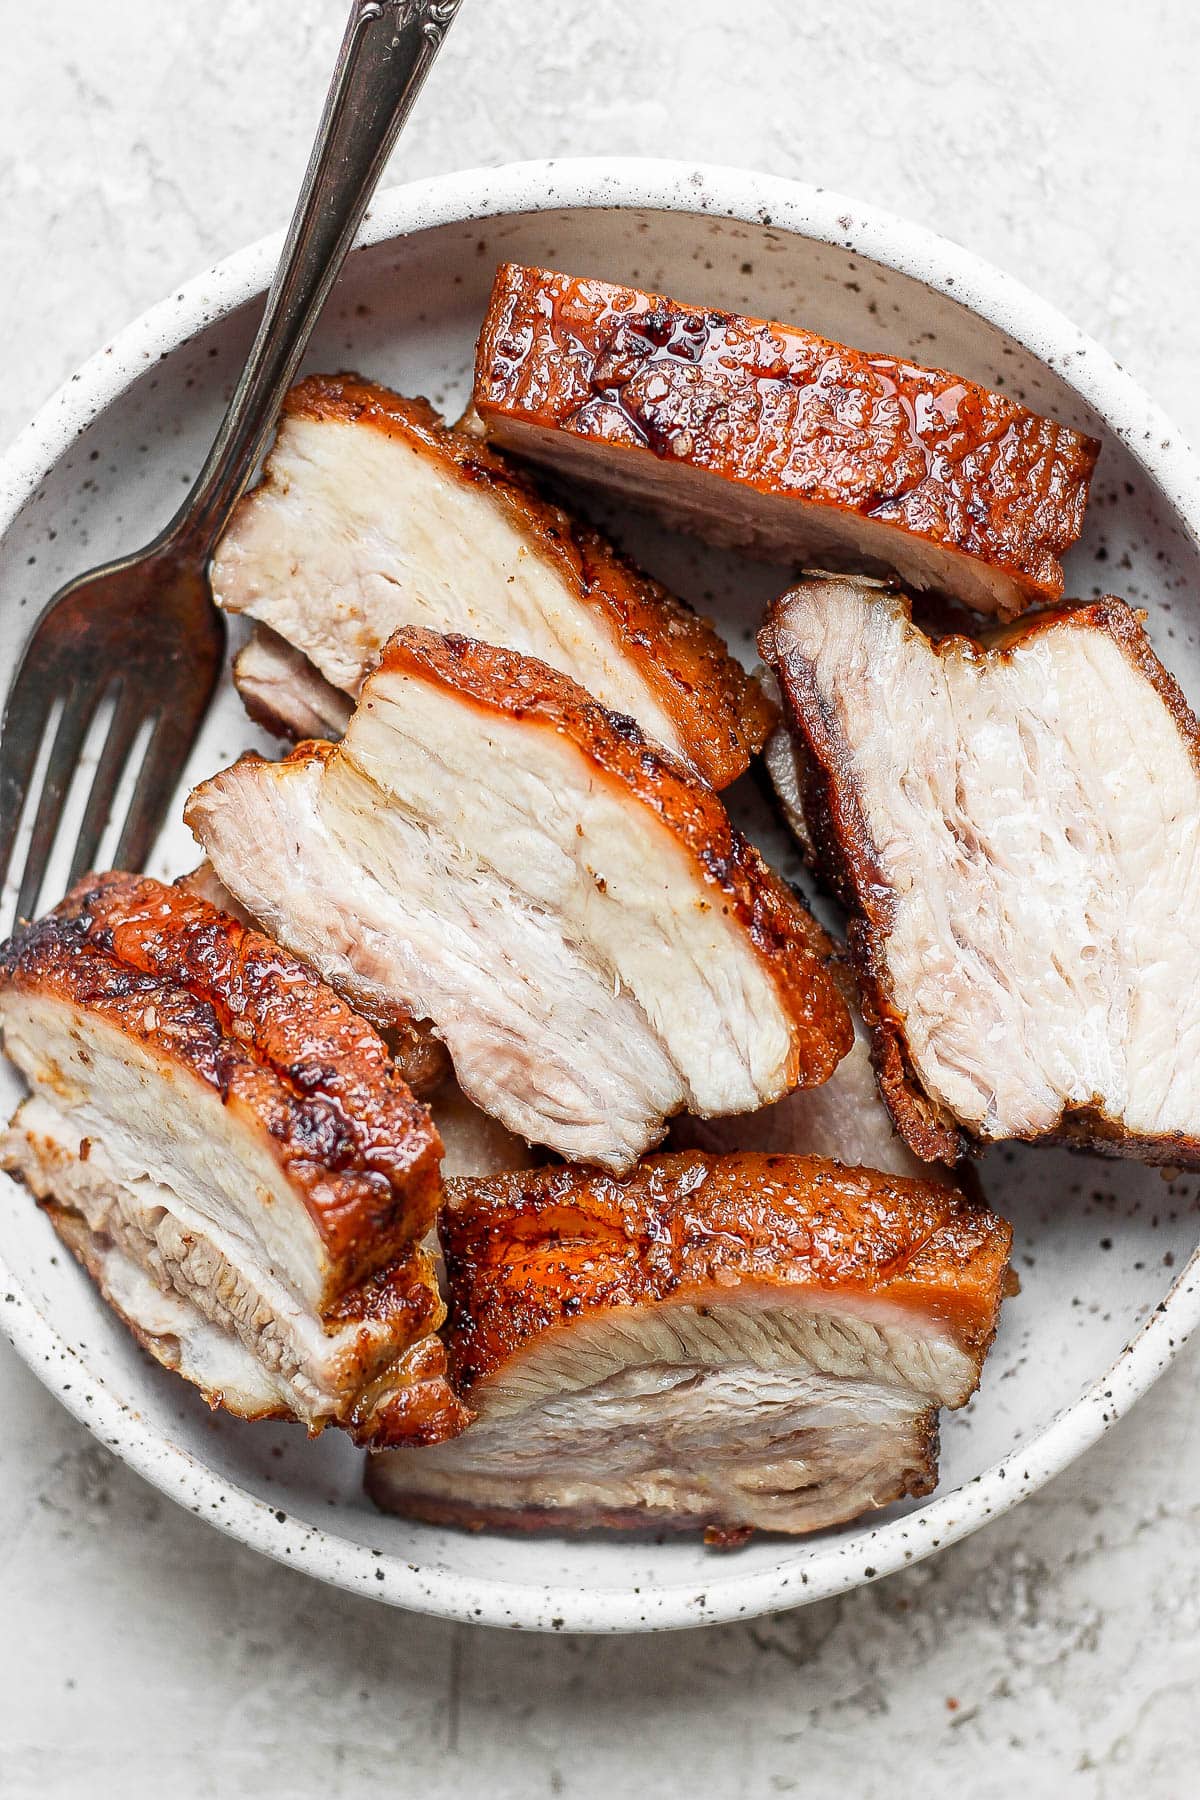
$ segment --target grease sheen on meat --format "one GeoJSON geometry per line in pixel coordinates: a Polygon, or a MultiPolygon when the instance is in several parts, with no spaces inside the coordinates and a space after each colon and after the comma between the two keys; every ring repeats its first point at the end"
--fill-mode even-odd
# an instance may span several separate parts
{"type": "Polygon", "coordinates": [[[58,909],[10,939],[0,955],[0,1016],[6,1049],[32,1089],[2,1138],[0,1158],[42,1201],[56,1228],[145,1347],[219,1405],[243,1416],[297,1418],[314,1430],[335,1422],[365,1445],[434,1440],[460,1428],[467,1415],[446,1381],[444,1348],[435,1334],[444,1312],[428,1255],[419,1247],[440,1198],[440,1142],[426,1112],[399,1077],[377,1035],[303,964],[199,897],[136,875],[88,876],[58,909]]]}
{"type": "Polygon", "coordinates": [[[834,344],[796,327],[690,306],[657,294],[538,268],[500,267],[477,350],[474,406],[492,441],[611,489],[709,541],[742,547],[771,560],[899,574],[912,588],[936,588],[984,612],[1008,616],[1062,593],[1061,555],[1079,537],[1098,443],[952,373],[834,344]]]}
{"type": "Polygon", "coordinates": [[[454,1444],[369,1459],[368,1489],[384,1507],[440,1523],[573,1530],[602,1525],[707,1530],[716,1541],[736,1540],[754,1528],[801,1532],[828,1526],[936,1484],[937,1408],[961,1406],[974,1390],[996,1326],[1011,1237],[1007,1224],[943,1185],[848,1169],[814,1158],[688,1154],[651,1158],[623,1179],[567,1167],[452,1183],[440,1227],[451,1293],[450,1346],[454,1373],[477,1418],[454,1444]]]}
{"type": "Polygon", "coordinates": [[[852,916],[850,943],[859,969],[881,1085],[901,1131],[920,1156],[955,1160],[966,1136],[982,1140],[1055,1138],[1168,1164],[1200,1164],[1200,728],[1129,608],[1115,598],[1048,611],[978,645],[958,635],[935,642],[914,627],[904,595],[859,592],[854,582],[810,579],[776,602],[759,643],[777,671],[798,738],[809,836],[852,916]]]}
{"type": "Polygon", "coordinates": [[[463,1092],[515,1134],[568,1155],[623,1168],[662,1136],[667,1117],[685,1106],[704,1114],[753,1110],[793,1088],[825,1081],[853,1040],[848,1013],[822,959],[809,917],[733,826],[709,787],[550,667],[495,647],[408,629],[396,634],[371,677],[340,746],[306,746],[280,765],[249,757],[195,790],[186,814],[221,879],[250,914],[376,1017],[392,1002],[430,1022],[449,1049],[463,1092]]]}
{"type": "Polygon", "coordinates": [[[235,664],[235,678],[252,716],[291,737],[334,735],[346,722],[337,694],[355,696],[388,638],[402,625],[457,631],[537,657],[575,679],[607,707],[635,718],[646,732],[720,788],[742,772],[771,724],[771,707],[713,630],[657,583],[625,561],[601,536],[549,502],[481,439],[445,425],[428,405],[352,376],[311,376],[289,394],[261,484],[241,502],[212,562],[213,595],[224,608],[256,619],[276,636],[254,638],[235,664]]]}

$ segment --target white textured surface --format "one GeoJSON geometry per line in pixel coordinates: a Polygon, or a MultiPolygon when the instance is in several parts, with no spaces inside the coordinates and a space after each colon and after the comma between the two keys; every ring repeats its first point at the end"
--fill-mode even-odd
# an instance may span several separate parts
{"type": "MultiPolygon", "coordinates": [[[[1049,1490],[976,1538],[906,1575],[776,1621],[659,1641],[520,1640],[399,1615],[321,1588],[234,1547],[154,1495],[84,1435],[7,1352],[0,1361],[0,1796],[313,1794],[726,1792],[881,1795],[918,1778],[931,1793],[1177,1797],[1189,1792],[1200,1730],[1190,1698],[1200,1671],[1200,1558],[1193,1348],[1133,1415],[1049,1490]]],[[[1136,39],[1117,4],[930,5],[640,3],[623,0],[469,0],[392,177],[525,155],[616,150],[733,160],[859,192],[948,232],[1026,279],[1109,345],[1192,435],[1200,438],[1200,363],[1193,318],[1200,266],[1192,190],[1200,131],[1192,100],[1200,59],[1188,8],[1143,7],[1136,39]],[[539,44],[552,17],[561,41],[539,44]]],[[[119,0],[91,9],[0,0],[0,266],[6,373],[0,431],[6,439],[81,356],[178,279],[279,222],[288,209],[343,14],[338,4],[170,6],[119,0]]]]}

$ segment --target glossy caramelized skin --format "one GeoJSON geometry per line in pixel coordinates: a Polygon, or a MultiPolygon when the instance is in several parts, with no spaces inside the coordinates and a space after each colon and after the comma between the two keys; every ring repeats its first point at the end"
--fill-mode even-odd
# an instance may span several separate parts
{"type": "Polygon", "coordinates": [[[0,950],[0,1017],[6,1048],[32,1089],[0,1141],[0,1162],[26,1182],[112,1307],[163,1365],[179,1371],[211,1401],[240,1416],[297,1418],[314,1431],[335,1422],[366,1446],[432,1442],[462,1428],[468,1415],[447,1381],[445,1351],[436,1333],[444,1313],[429,1255],[420,1247],[440,1200],[440,1140],[428,1114],[401,1079],[378,1035],[303,964],[202,897],[140,875],[88,876],[53,913],[21,931],[0,950]]]}
{"type": "Polygon", "coordinates": [[[569,1166],[451,1182],[440,1226],[451,1296],[449,1340],[456,1377],[477,1416],[454,1442],[415,1454],[403,1450],[371,1460],[367,1487],[380,1506],[419,1518],[471,1528],[703,1530],[711,1544],[735,1545],[757,1529],[805,1533],[932,1489],[937,1479],[938,1407],[963,1405],[977,1385],[1006,1284],[1009,1226],[946,1185],[883,1175],[810,1157],[688,1154],[651,1158],[621,1178],[569,1166]]]}
{"type": "MultiPolygon", "coordinates": [[[[740,775],[770,729],[774,709],[712,628],[599,535],[539,493],[527,477],[475,435],[447,426],[425,400],[407,398],[353,375],[316,375],[291,391],[261,485],[243,501],[213,561],[214,594],[227,610],[244,611],[280,633],[346,693],[354,694],[392,631],[404,625],[459,630],[545,658],[618,710],[626,711],[719,789],[740,775]]],[[[314,694],[329,714],[330,697],[262,654],[249,654],[234,671],[253,711],[285,723],[290,704],[301,719],[312,715],[314,694]]]]}
{"type": "Polygon", "coordinates": [[[331,1284],[344,1287],[387,1261],[396,1249],[420,1240],[432,1223],[440,1197],[440,1141],[429,1115],[401,1078],[377,1033],[301,962],[262,935],[221,914],[210,903],[144,876],[114,874],[83,881],[60,906],[7,944],[0,956],[0,980],[50,991],[99,1015],[218,1092],[224,1104],[249,1110],[266,1127],[290,1179],[297,1185],[329,1257],[331,1284]]]}
{"type": "Polygon", "coordinates": [[[654,1305],[698,1305],[751,1292],[785,1298],[791,1293],[860,1294],[935,1321],[980,1365],[994,1334],[1011,1240],[1011,1227],[985,1208],[944,1185],[843,1167],[824,1159],[744,1153],[723,1158],[687,1152],[647,1159],[624,1178],[564,1167],[454,1183],[440,1227],[453,1301],[451,1340],[454,1375],[467,1394],[543,1333],[567,1329],[589,1312],[654,1305]]]}
{"type": "Polygon", "coordinates": [[[1079,535],[1098,443],[957,375],[838,345],[799,328],[687,305],[654,293],[541,269],[501,266],[477,350],[474,405],[495,440],[547,461],[556,458],[555,436],[570,467],[636,496],[638,483],[658,483],[666,505],[683,487],[651,472],[652,464],[718,479],[702,489],[711,503],[689,507],[689,527],[718,541],[742,542],[782,561],[789,550],[820,563],[822,549],[846,548],[856,568],[891,564],[913,584],[946,586],[983,610],[1008,614],[1062,594],[1061,556],[1079,535]],[[720,482],[776,501],[743,520],[719,502],[720,482]],[[582,455],[584,445],[606,454],[606,468],[582,455]],[[947,557],[922,558],[921,545],[947,557]]]}

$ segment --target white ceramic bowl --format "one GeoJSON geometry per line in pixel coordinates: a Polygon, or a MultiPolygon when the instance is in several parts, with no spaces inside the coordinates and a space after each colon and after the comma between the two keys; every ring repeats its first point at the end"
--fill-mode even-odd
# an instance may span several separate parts
{"type": "MultiPolygon", "coordinates": [[[[0,1323],[25,1360],[99,1438],[163,1491],[241,1540],[326,1580],[402,1606],[469,1620],[545,1629],[631,1630],[689,1625],[752,1615],[836,1593],[928,1554],[1012,1505],[1079,1454],[1148,1386],[1192,1329],[1200,1306],[1192,1184],[1129,1164],[1021,1150],[991,1153],[982,1172],[992,1202],[1014,1220],[1022,1295],[1010,1303],[977,1400],[945,1423],[941,1486],[934,1499],[804,1541],[764,1538],[728,1555],[692,1543],[616,1537],[572,1542],[438,1531],[378,1516],[361,1494],[359,1457],[335,1431],[310,1445],[298,1428],[244,1426],[210,1414],[188,1388],[149,1363],[105,1310],[25,1194],[6,1181],[0,1200],[0,1323]]],[[[472,344],[495,263],[510,258],[637,282],[688,298],[801,322],[833,337],[961,370],[1102,437],[1104,448],[1084,541],[1068,561],[1068,592],[1083,596],[1113,588],[1147,609],[1156,646],[1195,700],[1199,697],[1200,479],[1175,431],[1102,350],[1014,282],[949,243],[848,200],[776,179],[684,164],[608,161],[532,164],[450,176],[380,196],[310,351],[310,368],[354,366],[452,409],[466,391],[472,344]]],[[[196,467],[247,345],[279,245],[274,239],[246,250],[152,309],[66,383],[0,465],[0,682],[6,685],[29,621],[62,577],[146,538],[169,514],[196,467]]],[[[761,604],[783,580],[623,518],[620,533],[653,567],[718,618],[747,657],[761,604]]],[[[191,776],[222,766],[254,738],[230,693],[209,720],[191,776]]],[[[158,847],[154,872],[174,874],[196,859],[181,826],[158,847]]],[[[743,816],[778,861],[791,853],[749,795],[743,816]]]]}

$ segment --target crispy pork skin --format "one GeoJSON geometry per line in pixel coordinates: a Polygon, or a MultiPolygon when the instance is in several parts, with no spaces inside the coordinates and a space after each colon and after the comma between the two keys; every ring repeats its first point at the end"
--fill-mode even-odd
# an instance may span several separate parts
{"type": "Polygon", "coordinates": [[[850,933],[880,1084],[900,1130],[919,1156],[953,1161],[967,1139],[1056,1139],[1172,1165],[1200,1165],[1200,988],[1195,973],[1200,952],[1200,731],[1176,684],[1155,657],[1135,615],[1118,599],[1046,611],[980,644],[955,635],[935,642],[914,627],[903,594],[861,594],[853,581],[806,580],[775,604],[759,643],[779,675],[800,747],[806,820],[820,860],[852,916],[850,933]]]}
{"type": "Polygon", "coordinates": [[[405,625],[460,632],[537,657],[574,678],[608,708],[635,717],[648,734],[720,788],[742,772],[771,724],[771,707],[710,627],[591,531],[551,504],[478,437],[448,427],[429,406],[351,376],[311,377],[290,393],[261,485],[242,502],[212,562],[213,592],[221,606],[261,621],[277,638],[253,638],[235,666],[235,677],[253,717],[294,737],[339,735],[349,708],[338,719],[338,695],[354,697],[392,632],[405,625]],[[279,639],[299,658],[289,668],[279,639]]]}
{"type": "Polygon", "coordinates": [[[365,1445],[434,1440],[461,1426],[467,1416],[447,1383],[438,1329],[443,1313],[429,1256],[419,1247],[440,1200],[440,1141],[430,1118],[399,1077],[379,1037],[303,964],[203,899],[141,876],[88,877],[55,912],[19,933],[0,950],[0,1016],[5,1048],[31,1089],[0,1143],[0,1161],[41,1199],[54,1225],[143,1344],[218,1404],[245,1416],[298,1418],[314,1430],[335,1422],[365,1445]]]}
{"type": "Polygon", "coordinates": [[[704,1530],[721,1543],[758,1528],[804,1533],[931,1489],[936,1482],[937,1408],[961,1406],[974,1390],[995,1329],[1012,1233],[1006,1224],[948,1188],[807,1158],[754,1155],[707,1157],[694,1152],[648,1159],[623,1179],[569,1167],[452,1183],[440,1228],[451,1288],[451,1367],[477,1418],[455,1444],[369,1459],[368,1488],[381,1506],[445,1524],[577,1530],[600,1525],[704,1530]]]}
{"type": "MultiPolygon", "coordinates": [[[[426,1023],[413,1018],[396,1005],[388,1005],[384,1017],[376,1021],[398,1073],[415,1095],[426,1100],[450,1079],[451,1065],[445,1048],[426,1023]]],[[[175,887],[205,900],[245,925],[256,928],[257,923],[238,903],[206,859],[193,870],[176,880],[175,887]]]]}
{"type": "Polygon", "coordinates": [[[853,1041],[848,1012],[821,958],[809,917],[735,829],[709,787],[550,667],[494,646],[408,629],[391,639],[339,746],[306,746],[280,765],[249,757],[195,790],[186,815],[222,880],[256,920],[376,1017],[394,1002],[431,1023],[449,1049],[463,1092],[515,1134],[567,1155],[621,1169],[662,1136],[666,1118],[684,1106],[705,1115],[756,1109],[794,1087],[824,1082],[853,1041]]]}
{"type": "Polygon", "coordinates": [[[1060,557],[1080,533],[1098,443],[956,375],[829,342],[801,329],[682,304],[659,295],[536,268],[500,267],[477,352],[474,405],[491,441],[618,492],[700,536],[775,560],[898,574],[913,588],[943,590],[981,611],[1008,616],[1063,593],[1060,557]]]}

